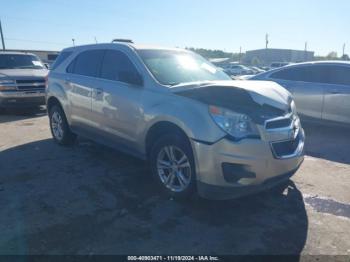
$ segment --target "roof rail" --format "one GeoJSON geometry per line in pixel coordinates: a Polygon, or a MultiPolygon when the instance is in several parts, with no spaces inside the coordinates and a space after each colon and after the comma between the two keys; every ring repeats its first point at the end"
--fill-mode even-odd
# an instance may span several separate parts
{"type": "Polygon", "coordinates": [[[113,38],[112,43],[119,43],[117,42],[126,43],[133,43],[133,41],[129,39],[114,39],[113,38]]]}

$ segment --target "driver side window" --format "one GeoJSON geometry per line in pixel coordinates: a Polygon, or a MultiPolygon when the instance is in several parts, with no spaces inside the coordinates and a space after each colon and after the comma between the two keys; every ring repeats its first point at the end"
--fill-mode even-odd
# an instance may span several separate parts
{"type": "Polygon", "coordinates": [[[139,74],[134,65],[127,56],[127,55],[120,51],[114,50],[106,50],[101,68],[100,77],[104,79],[123,82],[131,84],[138,84],[137,81],[139,81],[139,74]]]}

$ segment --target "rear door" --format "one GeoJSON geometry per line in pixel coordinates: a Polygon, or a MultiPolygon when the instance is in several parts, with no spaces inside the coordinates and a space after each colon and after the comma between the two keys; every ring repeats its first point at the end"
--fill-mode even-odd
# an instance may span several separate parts
{"type": "Polygon", "coordinates": [[[328,120],[349,124],[350,124],[350,66],[342,65],[329,65],[329,75],[328,84],[325,90],[325,95],[324,108],[323,119],[328,120]]]}
{"type": "Polygon", "coordinates": [[[91,104],[93,87],[95,89],[98,85],[98,80],[97,78],[103,57],[104,51],[95,49],[97,50],[89,50],[81,52],[71,63],[67,69],[67,73],[64,80],[68,98],[70,102],[71,114],[71,124],[73,128],[79,129],[84,131],[92,131],[97,127],[91,116],[91,111],[92,109],[91,104]]]}

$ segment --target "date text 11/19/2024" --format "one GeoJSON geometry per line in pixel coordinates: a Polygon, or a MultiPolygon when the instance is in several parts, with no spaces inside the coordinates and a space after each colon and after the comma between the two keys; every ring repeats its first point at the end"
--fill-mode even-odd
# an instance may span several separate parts
{"type": "Polygon", "coordinates": [[[213,256],[129,256],[127,257],[128,261],[218,261],[220,260],[219,257],[213,256]]]}

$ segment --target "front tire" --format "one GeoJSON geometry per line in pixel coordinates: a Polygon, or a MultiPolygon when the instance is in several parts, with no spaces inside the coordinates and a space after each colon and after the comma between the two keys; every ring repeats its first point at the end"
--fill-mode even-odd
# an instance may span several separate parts
{"type": "Polygon", "coordinates": [[[76,139],[76,135],[70,131],[70,129],[65,115],[62,109],[59,105],[54,105],[49,111],[50,127],[52,135],[54,139],[58,144],[63,145],[73,145],[76,139]]]}
{"type": "Polygon", "coordinates": [[[152,172],[154,178],[161,189],[166,195],[179,199],[187,198],[195,192],[196,186],[196,177],[194,161],[192,149],[190,143],[187,138],[182,135],[176,134],[169,134],[158,139],[152,147],[149,159],[152,172]]]}

